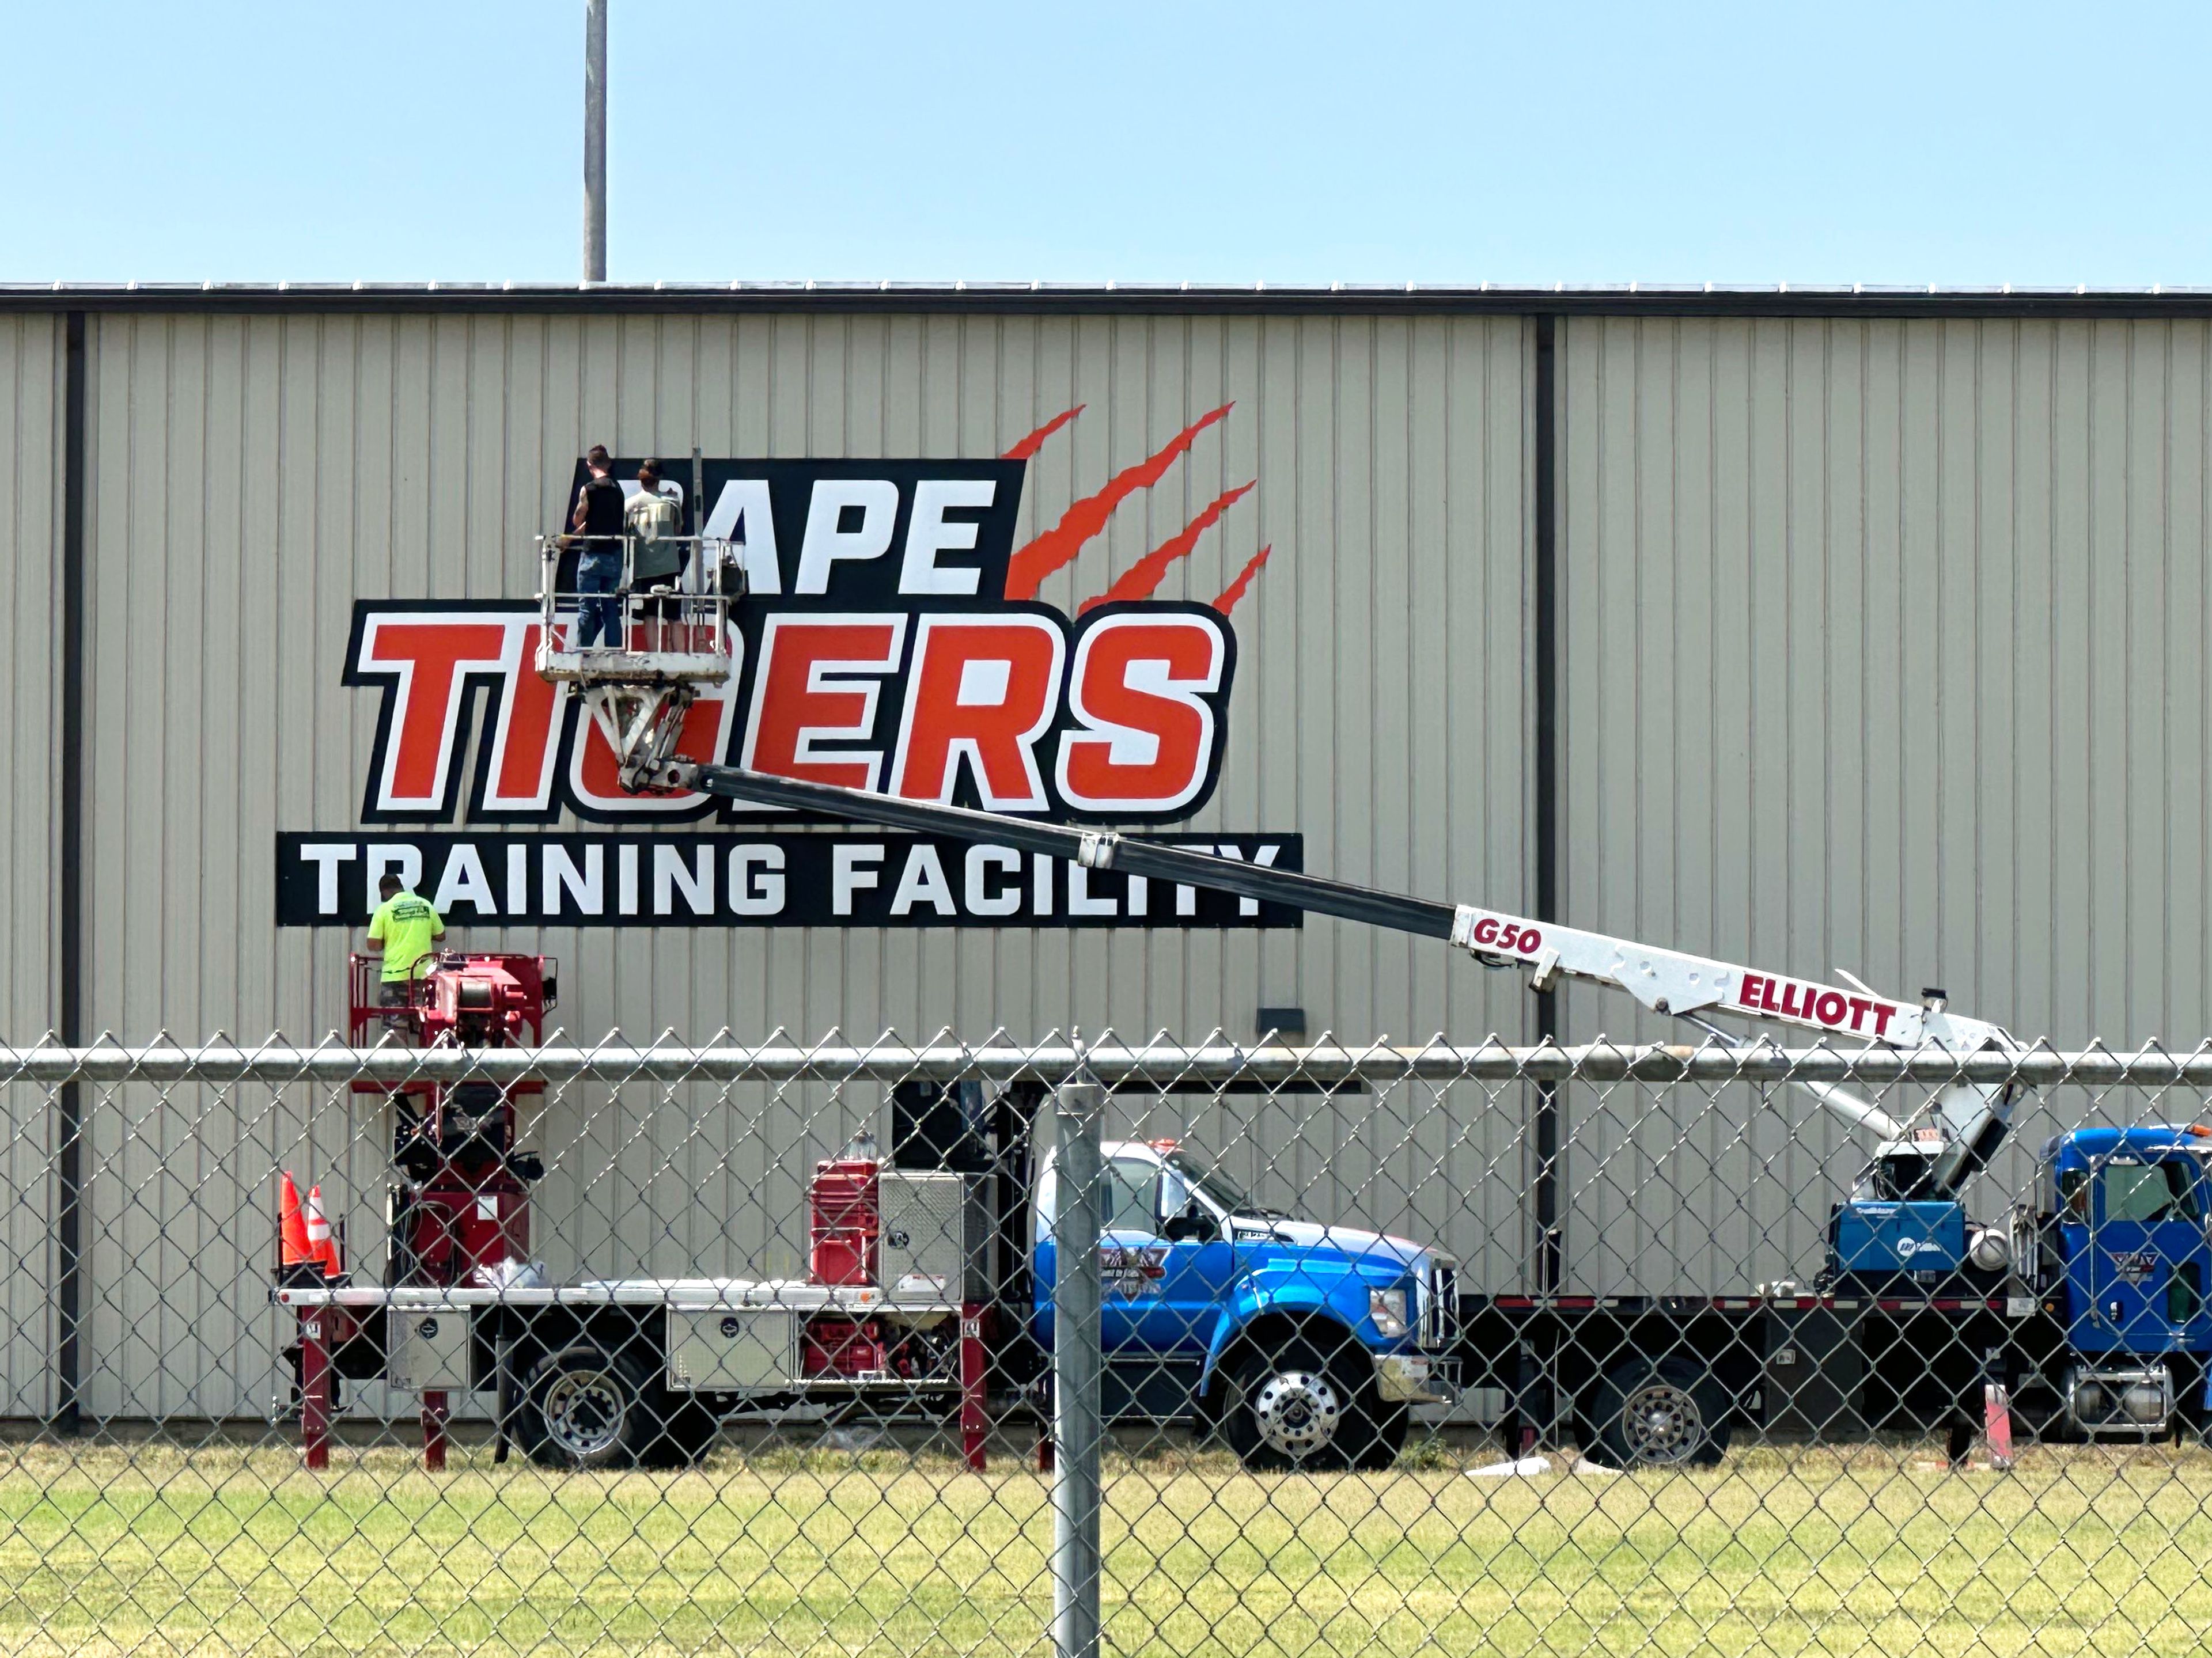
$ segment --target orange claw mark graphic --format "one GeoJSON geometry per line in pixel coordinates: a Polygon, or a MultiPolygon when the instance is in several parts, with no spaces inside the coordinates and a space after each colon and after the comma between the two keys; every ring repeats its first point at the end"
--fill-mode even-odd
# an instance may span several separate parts
{"type": "Polygon", "coordinates": [[[1102,489],[1072,504],[1057,524],[1018,550],[1010,561],[1005,590],[1007,600],[1033,600],[1044,580],[1072,562],[1084,545],[1103,528],[1113,510],[1131,494],[1157,483],[1176,458],[1188,451],[1200,431],[1226,416],[1233,404],[1224,404],[1200,417],[1153,455],[1115,475],[1102,489]]]}
{"type": "Polygon", "coordinates": [[[1101,604],[1151,598],[1176,562],[1189,554],[1204,531],[1216,523],[1229,507],[1255,486],[1255,480],[1218,496],[1177,534],[1141,558],[1103,593],[1078,604],[1078,616],[1101,604]]]}
{"type": "Polygon", "coordinates": [[[1008,460],[1026,460],[1033,457],[1049,437],[1079,415],[1086,405],[1079,404],[1066,410],[1031,432],[1004,453],[1002,459],[1008,460]]]}
{"type": "Polygon", "coordinates": [[[1237,577],[1224,592],[1212,602],[1212,607],[1226,617],[1245,594],[1255,575],[1268,559],[1272,549],[1271,544],[1263,547],[1244,567],[1237,577]]]}

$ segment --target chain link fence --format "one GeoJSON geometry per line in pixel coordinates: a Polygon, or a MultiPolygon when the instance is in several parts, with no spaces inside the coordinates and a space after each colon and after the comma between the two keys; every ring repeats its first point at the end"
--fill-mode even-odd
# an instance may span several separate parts
{"type": "Polygon", "coordinates": [[[0,1652],[744,1652],[1995,1654],[2198,1653],[2212,1646],[2212,1450],[2207,1450],[2212,1052],[1951,1055],[1749,1048],[1340,1048],[1097,1042],[423,1048],[386,1044],[0,1051],[0,1652]]]}

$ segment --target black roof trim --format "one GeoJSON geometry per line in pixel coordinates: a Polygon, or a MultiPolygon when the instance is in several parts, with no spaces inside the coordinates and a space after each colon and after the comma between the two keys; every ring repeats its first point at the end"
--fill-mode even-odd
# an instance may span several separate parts
{"type": "Polygon", "coordinates": [[[1559,288],[1106,286],[1031,284],[761,283],[558,286],[469,284],[0,284],[0,312],[291,313],[496,314],[593,314],[869,313],[1063,315],[1551,314],[1850,318],[2212,318],[2212,288],[2167,289],[1676,287],[1559,288]]]}

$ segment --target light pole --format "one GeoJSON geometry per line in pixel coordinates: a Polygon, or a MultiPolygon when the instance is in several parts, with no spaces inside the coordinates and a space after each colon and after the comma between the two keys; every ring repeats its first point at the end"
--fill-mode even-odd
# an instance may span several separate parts
{"type": "Polygon", "coordinates": [[[586,48],[584,160],[583,277],[586,283],[606,281],[606,106],[607,0],[586,0],[586,48]]]}

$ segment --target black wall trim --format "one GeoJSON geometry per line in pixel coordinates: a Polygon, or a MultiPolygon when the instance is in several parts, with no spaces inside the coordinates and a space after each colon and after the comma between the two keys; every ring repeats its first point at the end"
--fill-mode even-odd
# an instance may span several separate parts
{"type": "Polygon", "coordinates": [[[1706,289],[1351,288],[1046,287],[999,283],[956,287],[769,284],[753,286],[310,286],[159,284],[149,286],[0,287],[0,311],[263,313],[606,314],[844,313],[1079,315],[1295,314],[1869,318],[1996,318],[2164,319],[2212,318],[2212,291],[2148,292],[1706,289]]]}
{"type": "MultiPolygon", "coordinates": [[[[58,991],[59,1035],[67,1047],[84,1046],[83,981],[85,811],[84,724],[85,676],[86,313],[70,312],[65,325],[61,581],[61,774],[58,991]]],[[[82,1128],[81,1084],[64,1084],[57,1097],[55,1428],[68,1436],[79,1430],[81,1378],[82,1128]]]]}
{"type": "MultiPolygon", "coordinates": [[[[1559,757],[1559,670],[1558,601],[1557,447],[1555,317],[1543,313],[1535,319],[1533,512],[1533,672],[1534,916],[1543,922],[1560,920],[1560,837],[1562,819],[1559,757]]],[[[1535,1162],[1534,1194],[1538,1235],[1538,1282],[1542,1293],[1558,1293],[1563,1278],[1564,1247],[1558,1196],[1563,1110],[1559,1086],[1548,1084],[1540,1086],[1534,1127],[1535,1162]]],[[[1561,1041],[1560,1002],[1557,992],[1535,997],[1538,1042],[1561,1041]]]]}

